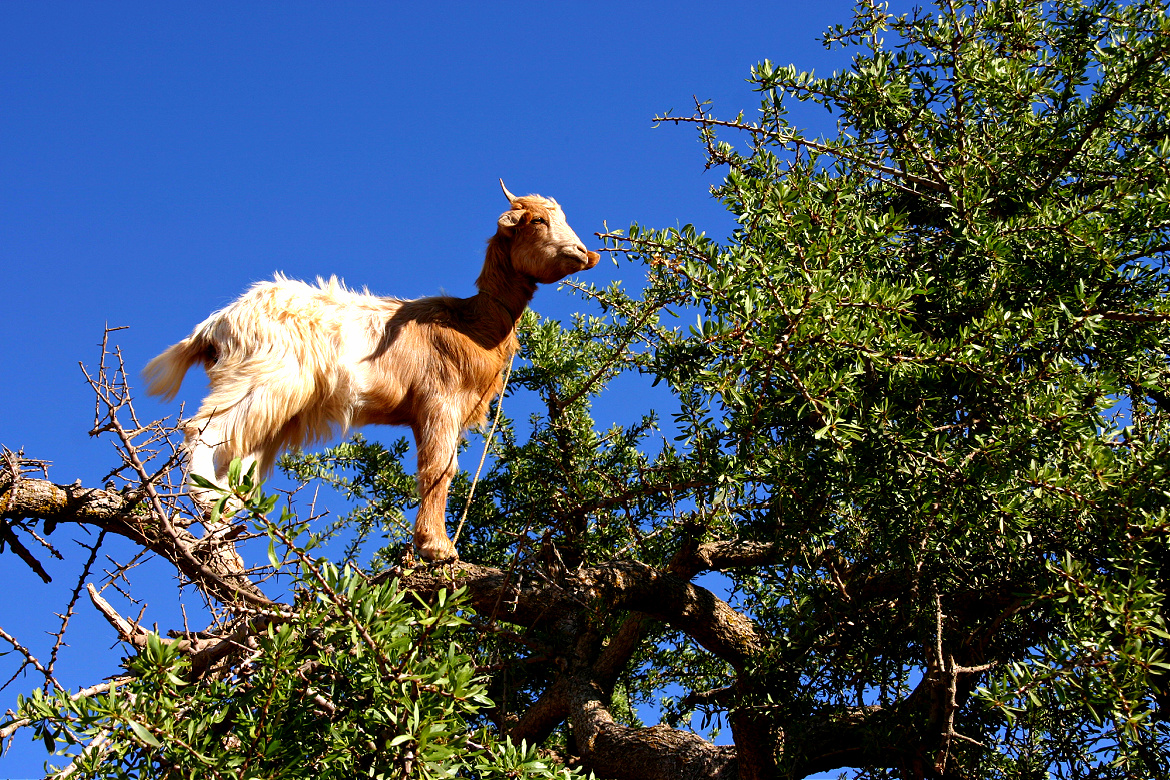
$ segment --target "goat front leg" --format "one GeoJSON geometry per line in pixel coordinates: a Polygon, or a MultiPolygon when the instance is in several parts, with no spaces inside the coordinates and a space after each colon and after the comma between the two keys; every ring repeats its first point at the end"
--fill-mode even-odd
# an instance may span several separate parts
{"type": "Polygon", "coordinates": [[[413,427],[418,455],[418,470],[417,479],[420,501],[414,528],[413,541],[423,558],[429,561],[437,561],[457,557],[457,553],[446,532],[445,514],[449,485],[457,469],[456,451],[461,431],[454,410],[438,408],[413,427]]]}

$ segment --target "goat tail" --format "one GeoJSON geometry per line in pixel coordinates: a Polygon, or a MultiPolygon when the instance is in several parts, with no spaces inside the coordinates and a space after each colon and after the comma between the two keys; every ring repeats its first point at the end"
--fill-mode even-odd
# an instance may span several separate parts
{"type": "Polygon", "coordinates": [[[187,371],[198,362],[207,363],[214,355],[214,346],[205,338],[201,329],[187,338],[170,347],[147,364],[143,371],[143,375],[147,382],[147,394],[162,396],[165,401],[172,401],[177,394],[187,371]]]}

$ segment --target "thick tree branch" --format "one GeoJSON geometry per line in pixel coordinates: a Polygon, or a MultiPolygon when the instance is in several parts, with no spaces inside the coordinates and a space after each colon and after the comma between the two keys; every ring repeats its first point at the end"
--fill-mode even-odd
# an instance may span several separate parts
{"type": "Polygon", "coordinates": [[[586,609],[633,610],[663,621],[694,638],[704,648],[740,669],[764,647],[764,638],[757,633],[752,622],[709,591],[694,585],[675,575],[662,572],[637,561],[617,561],[567,574],[561,584],[530,580],[520,582],[510,581],[503,570],[460,561],[446,566],[416,572],[407,577],[404,584],[421,595],[456,586],[467,586],[473,608],[484,614],[491,614],[502,600],[504,607],[499,613],[509,621],[529,626],[540,624],[566,626],[586,609]]]}
{"type": "Polygon", "coordinates": [[[780,544],[738,539],[726,539],[699,545],[694,556],[704,569],[719,570],[746,567],[753,567],[777,563],[789,549],[780,544]]]}
{"type": "Polygon", "coordinates": [[[569,682],[564,676],[558,678],[520,718],[507,732],[516,744],[523,740],[531,744],[541,744],[553,731],[562,722],[568,717],[569,707],[569,682]]]}
{"type": "MultiPolygon", "coordinates": [[[[607,694],[612,692],[613,686],[647,633],[661,622],[641,612],[631,612],[602,650],[598,659],[593,665],[593,676],[598,684],[607,694]]],[[[530,743],[541,743],[569,715],[568,680],[562,676],[557,679],[524,714],[509,731],[514,743],[525,739],[530,743]]]]}
{"type": "Polygon", "coordinates": [[[670,573],[664,573],[638,561],[614,561],[607,565],[583,571],[579,578],[591,599],[608,605],[635,610],[665,622],[689,635],[704,648],[741,670],[749,659],[763,649],[766,640],[757,632],[752,622],[709,591],[670,573]]]}
{"type": "Polygon", "coordinates": [[[208,594],[226,603],[243,600],[264,606],[272,603],[249,578],[239,570],[234,552],[209,545],[183,528],[173,527],[173,536],[165,533],[161,523],[141,504],[139,494],[60,485],[41,479],[24,479],[0,488],[0,518],[33,518],[42,520],[50,530],[58,523],[68,522],[94,526],[124,537],[162,556],[208,594]]]}
{"type": "Polygon", "coordinates": [[[134,622],[128,620],[121,616],[106,600],[102,598],[92,584],[87,584],[87,591],[91,601],[95,607],[115,629],[118,634],[119,639],[132,645],[136,648],[141,649],[147,645],[149,633],[134,622]]]}
{"type": "Polygon", "coordinates": [[[571,724],[584,764],[599,776],[621,780],[719,780],[736,778],[738,774],[735,748],[716,746],[696,735],[662,726],[647,728],[631,728],[616,723],[603,703],[605,697],[600,687],[592,679],[570,678],[567,682],[571,724]]]}

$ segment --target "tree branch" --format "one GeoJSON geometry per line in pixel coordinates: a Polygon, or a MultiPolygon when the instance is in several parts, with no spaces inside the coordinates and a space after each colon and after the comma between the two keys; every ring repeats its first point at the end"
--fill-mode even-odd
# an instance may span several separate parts
{"type": "Polygon", "coordinates": [[[567,626],[575,622],[579,614],[590,607],[637,611],[665,622],[689,635],[704,648],[738,668],[743,668],[749,658],[760,651],[765,643],[750,621],[712,593],[670,573],[664,573],[640,562],[621,560],[568,573],[559,584],[531,581],[509,582],[505,571],[461,561],[435,568],[418,571],[405,578],[404,585],[422,595],[436,593],[442,588],[467,586],[472,606],[479,612],[488,615],[502,595],[505,605],[504,617],[509,621],[529,626],[540,624],[567,626]]]}
{"type": "Polygon", "coordinates": [[[736,748],[716,746],[694,734],[660,725],[648,728],[633,728],[617,724],[603,703],[604,695],[597,683],[590,679],[570,678],[566,680],[572,728],[584,764],[599,776],[624,780],[729,780],[738,776],[736,748]]]}
{"type": "Polygon", "coordinates": [[[64,486],[40,479],[21,479],[19,483],[0,487],[0,518],[34,518],[44,521],[50,528],[63,521],[93,526],[124,537],[160,555],[211,596],[225,603],[241,600],[267,606],[273,603],[234,563],[237,556],[224,554],[183,528],[173,527],[171,536],[162,532],[161,525],[141,503],[139,494],[133,492],[121,493],[101,489],[83,488],[78,485],[64,486]]]}

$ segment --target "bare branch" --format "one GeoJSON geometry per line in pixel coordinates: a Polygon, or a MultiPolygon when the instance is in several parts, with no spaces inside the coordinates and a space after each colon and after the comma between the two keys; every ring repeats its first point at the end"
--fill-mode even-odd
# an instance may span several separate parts
{"type": "Polygon", "coordinates": [[[81,545],[90,550],[90,555],[83,567],[66,608],[65,613],[61,616],[61,625],[55,635],[56,639],[52,649],[48,669],[52,670],[55,666],[59,651],[63,644],[66,632],[75,607],[85,582],[89,576],[105,537],[106,531],[102,530],[92,546],[81,545]]]}
{"type": "Polygon", "coordinates": [[[124,494],[106,490],[58,485],[45,480],[24,479],[16,495],[9,489],[0,488],[1,517],[37,518],[53,524],[67,522],[93,526],[124,537],[161,555],[208,594],[224,602],[242,600],[261,605],[273,604],[247,577],[242,575],[229,560],[217,555],[186,529],[171,527],[168,533],[161,529],[152,514],[142,507],[140,494],[129,492],[124,494]]]}
{"type": "Polygon", "coordinates": [[[102,598],[92,584],[88,584],[86,588],[91,601],[98,610],[115,629],[120,639],[140,649],[146,646],[149,632],[141,628],[136,622],[132,622],[124,618],[106,601],[102,598]]]}
{"type": "Polygon", "coordinates": [[[718,120],[702,114],[690,117],[655,116],[653,122],[662,122],[669,121],[676,124],[684,122],[708,126],[726,127],[768,137],[783,145],[803,146],[818,152],[828,154],[850,161],[874,171],[933,191],[945,193],[948,189],[946,183],[914,175],[902,170],[868,160],[844,150],[803,138],[795,134],[781,134],[760,126],[737,121],[718,120]]]}
{"type": "Polygon", "coordinates": [[[25,657],[25,665],[30,665],[42,674],[48,683],[51,683],[53,687],[63,690],[63,688],[60,684],[53,676],[50,670],[43,665],[33,654],[16,639],[1,628],[0,629],[0,638],[7,642],[18,652],[25,657]]]}

